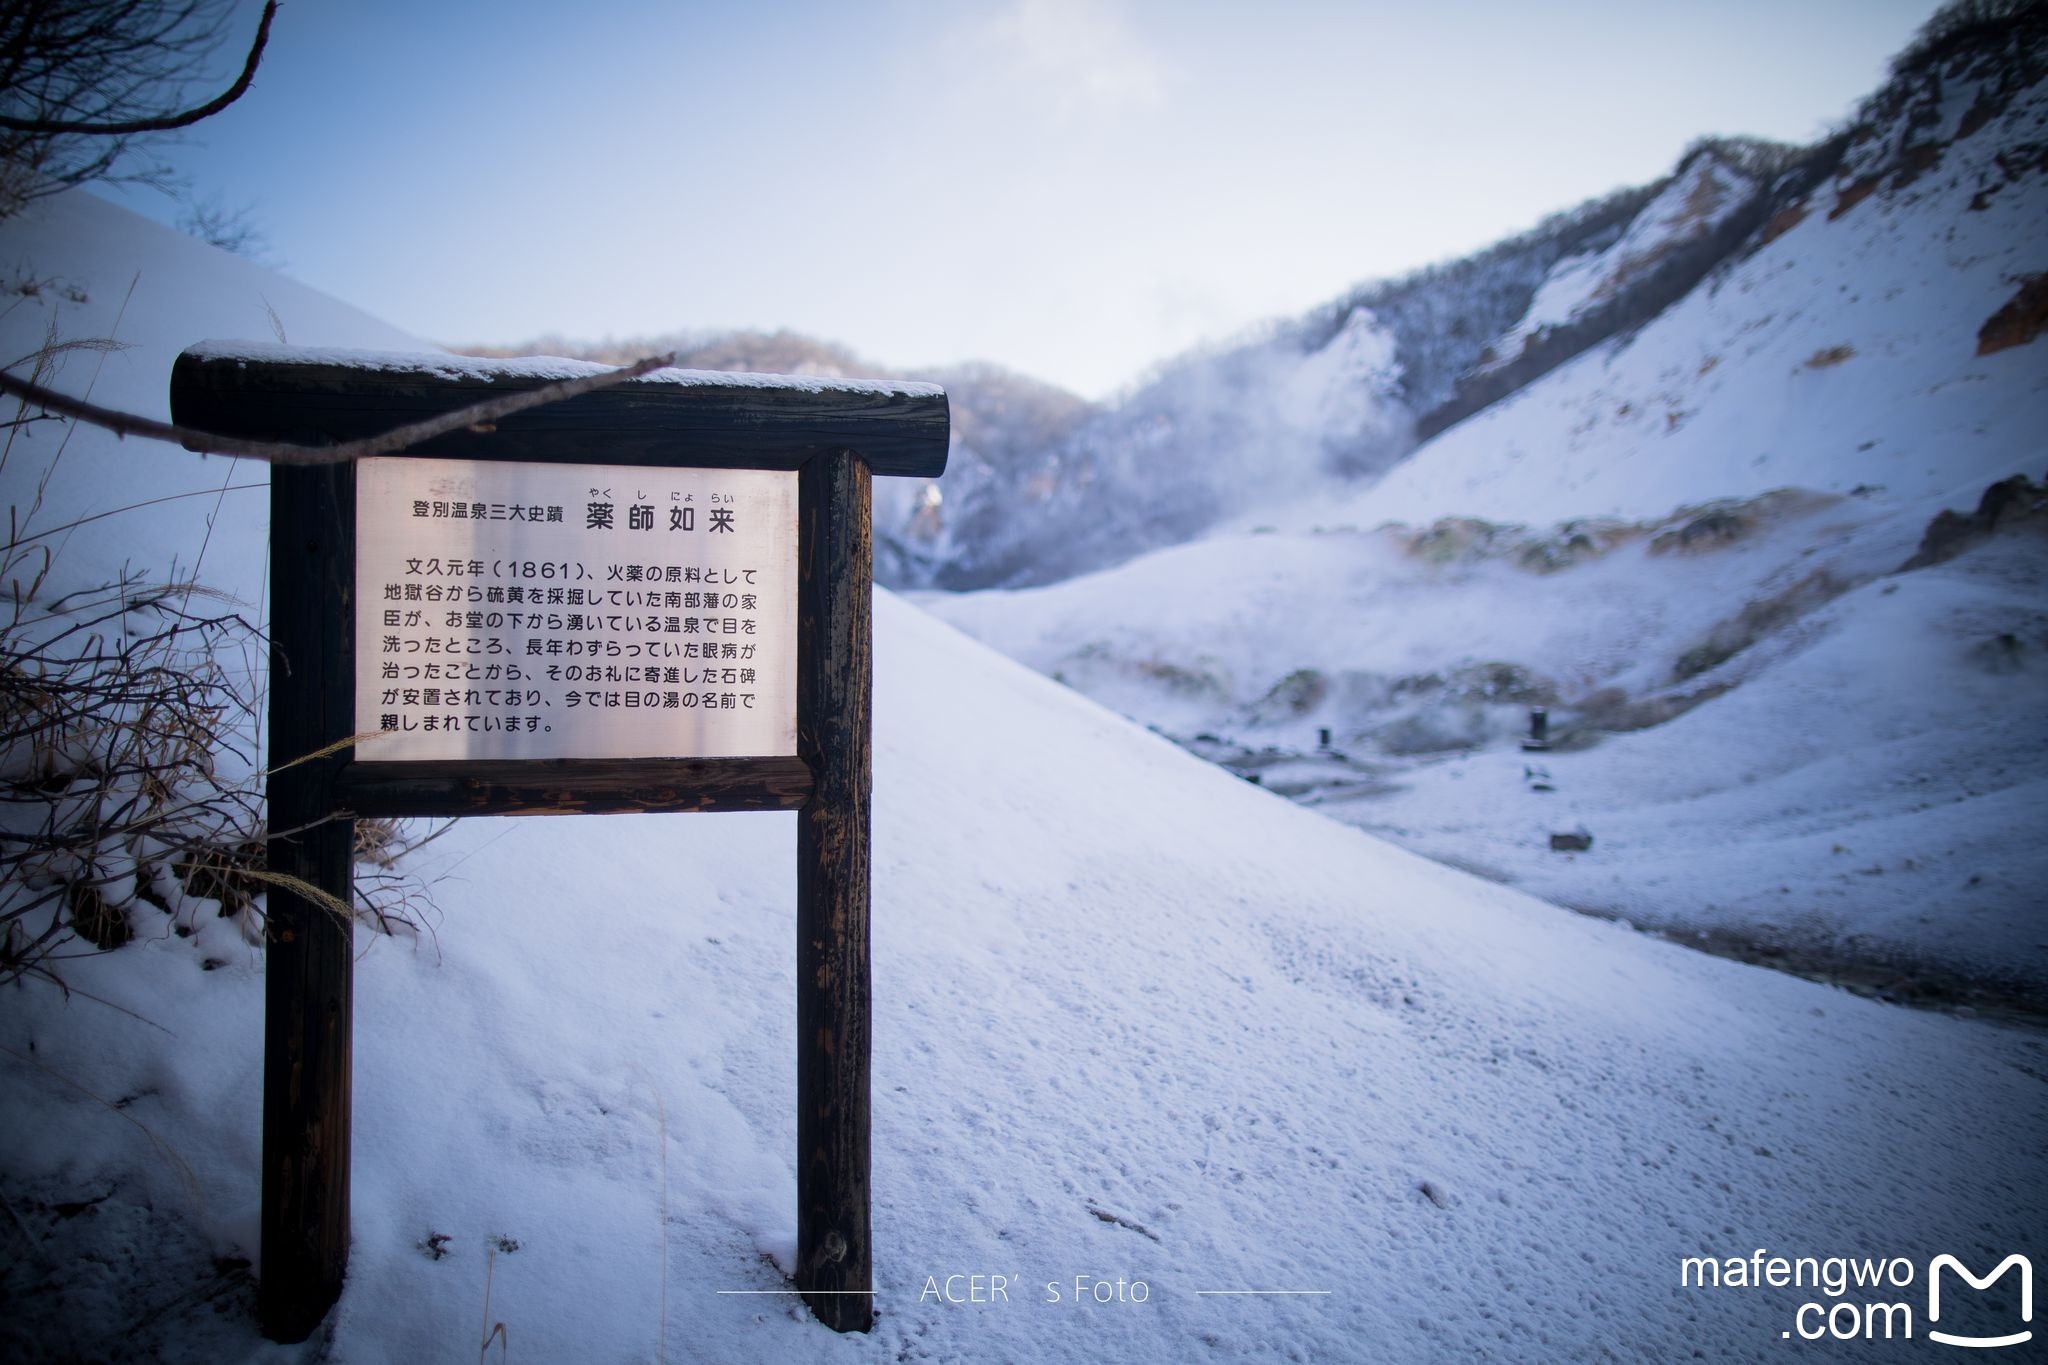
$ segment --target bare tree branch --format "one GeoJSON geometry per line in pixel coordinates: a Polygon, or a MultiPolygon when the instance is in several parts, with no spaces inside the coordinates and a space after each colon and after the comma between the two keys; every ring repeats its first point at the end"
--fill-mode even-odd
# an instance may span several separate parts
{"type": "Polygon", "coordinates": [[[440,416],[411,423],[377,435],[327,446],[309,446],[279,442],[254,441],[191,429],[90,404],[0,371],[0,391],[50,412],[114,432],[117,436],[144,436],[220,454],[258,459],[272,464],[304,466],[340,463],[400,451],[451,431],[486,425],[514,414],[622,383],[674,363],[674,354],[649,357],[619,369],[553,382],[532,390],[502,395],[440,416]]]}
{"type": "Polygon", "coordinates": [[[40,136],[74,135],[127,136],[176,130],[195,124],[222,111],[241,97],[249,89],[265,48],[272,20],[276,12],[278,0],[267,0],[255,37],[241,74],[231,87],[208,103],[180,113],[155,118],[108,123],[14,118],[0,114],[0,128],[40,136]]]}

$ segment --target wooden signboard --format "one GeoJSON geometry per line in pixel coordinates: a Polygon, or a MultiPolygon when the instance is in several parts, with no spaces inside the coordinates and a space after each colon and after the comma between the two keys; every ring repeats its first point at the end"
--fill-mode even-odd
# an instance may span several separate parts
{"type": "Polygon", "coordinates": [[[797,474],[783,472],[525,464],[398,457],[365,459],[357,464],[355,727],[361,761],[784,757],[796,754],[797,474]]]}
{"type": "MultiPolygon", "coordinates": [[[[944,392],[930,385],[663,371],[434,439],[403,455],[346,464],[272,467],[269,866],[349,903],[357,816],[797,810],[798,1288],[821,1321],[843,1332],[872,1324],[869,1176],[869,831],[872,560],[870,474],[938,477],[945,465],[950,417],[944,392]]],[[[352,942],[347,923],[281,887],[268,894],[260,1307],[267,1335],[290,1342],[308,1337],[341,1292],[349,1239],[352,942]]],[[[558,378],[562,363],[316,352],[212,342],[179,356],[170,387],[175,422],[219,435],[323,445],[367,436],[558,378]]]]}

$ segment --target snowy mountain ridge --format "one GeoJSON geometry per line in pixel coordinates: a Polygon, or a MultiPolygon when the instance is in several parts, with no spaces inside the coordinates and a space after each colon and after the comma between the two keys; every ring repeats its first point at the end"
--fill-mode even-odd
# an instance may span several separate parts
{"type": "MultiPolygon", "coordinates": [[[[1806,149],[1741,138],[1704,138],[1687,150],[1670,178],[1590,202],[1474,256],[1359,289],[1244,342],[1200,351],[1165,365],[1151,381],[1046,442],[1037,458],[986,470],[965,449],[947,480],[940,514],[878,522],[878,533],[899,548],[898,585],[965,589],[1047,583],[1226,526],[1251,525],[1287,502],[1354,502],[1426,441],[1506,401],[1577,356],[1629,336],[1770,246],[1818,209],[1837,219],[1878,189],[1911,201],[1919,177],[1954,178],[1940,163],[1953,145],[1975,178],[1968,211],[1982,213],[2003,190],[2033,178],[2040,132],[2010,107],[2041,79],[2042,18],[2024,6],[1999,18],[1941,26],[1897,61],[1894,74],[1841,133],[1806,149]],[[1361,353],[1363,334],[1382,339],[1361,353]]],[[[1685,502],[1754,494],[1791,480],[1723,479],[1629,514],[1659,516],[1685,502]]],[[[1578,505],[1542,515],[1560,520],[1606,509],[1578,505]]],[[[1433,514],[1495,512],[1443,505],[1433,514]]],[[[1855,288],[1853,265],[1837,281],[1855,288]]]]}
{"type": "MultiPolygon", "coordinates": [[[[2048,469],[2048,368],[2040,364],[2048,144],[2048,37],[2033,20],[1974,33],[1905,67],[1837,148],[1829,176],[1777,175],[1768,221],[1657,316],[1588,348],[1427,441],[1377,481],[1323,486],[1290,506],[1246,508],[1188,543],[1040,590],[920,597],[946,620],[1207,754],[1351,822],[1566,904],[1887,991],[2048,1008],[2048,966],[2034,889],[2048,873],[2027,832],[2048,808],[2048,726],[2020,699],[2041,682],[2048,643],[2041,482],[2048,469]],[[1528,758],[1515,747],[1533,706],[1547,707],[1563,751],[1528,758]],[[1960,553],[1922,554],[1942,524],[1975,518],[1988,532],[1960,553]],[[1586,831],[1591,850],[1556,851],[1586,831]]],[[[1646,254],[1632,227],[1601,254],[1559,259],[1514,334],[1538,339],[1571,331],[1571,304],[1597,293],[1596,274],[1646,254]]],[[[1731,211],[1733,177],[1716,162],[1637,216],[1687,232],[1731,211]]]]}
{"type": "Polygon", "coordinates": [[[1630,224],[1619,240],[1604,250],[1576,253],[1555,265],[1538,288],[1524,317],[1483,351],[1476,369],[1481,372],[1499,368],[1527,350],[1538,334],[1578,321],[1591,309],[1621,293],[1629,283],[1684,244],[1709,234],[1755,192],[1756,185],[1709,154],[1689,156],[1672,180],[1630,224]]]}
{"type": "MultiPolygon", "coordinates": [[[[1626,337],[1770,245],[1819,208],[1839,217],[1882,185],[1895,195],[1935,167],[1950,143],[1997,141],[2006,162],[1978,186],[1984,202],[2030,176],[2035,136],[2000,115],[2039,75],[2039,13],[2009,6],[1997,18],[1946,22],[1895,62],[1893,79],[1868,99],[1845,131],[1803,149],[1750,138],[1704,137],[1687,148],[1669,177],[1589,201],[1474,255],[1353,289],[1317,309],[1168,361],[1130,391],[1100,406],[992,366],[937,367],[899,376],[832,345],[790,335],[687,335],[593,345],[549,336],[520,347],[469,347],[481,355],[540,350],[612,362],[679,345],[689,366],[939,379],[950,387],[956,418],[955,447],[944,484],[878,489],[876,521],[879,571],[894,587],[957,590],[1049,583],[1223,528],[1268,520],[1287,503],[1352,502],[1427,441],[1502,403],[1586,352],[1626,337]]],[[[1753,494],[1789,481],[1725,480],[1629,515],[1660,516],[1683,502],[1753,494]]],[[[1602,510],[1576,506],[1543,516],[1561,520],[1602,510]]]]}

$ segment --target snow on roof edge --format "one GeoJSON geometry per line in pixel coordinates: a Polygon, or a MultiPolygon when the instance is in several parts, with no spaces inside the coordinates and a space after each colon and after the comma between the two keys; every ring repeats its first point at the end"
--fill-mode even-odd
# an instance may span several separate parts
{"type": "MultiPolygon", "coordinates": [[[[393,373],[416,373],[444,379],[492,382],[500,378],[547,381],[570,379],[609,371],[618,367],[561,357],[484,358],[440,352],[397,352],[347,348],[289,346],[271,342],[211,339],[190,345],[185,352],[200,360],[330,365],[393,373]]],[[[662,368],[631,382],[670,384],[689,387],[736,387],[891,397],[943,397],[945,389],[939,384],[915,381],[662,368]]]]}

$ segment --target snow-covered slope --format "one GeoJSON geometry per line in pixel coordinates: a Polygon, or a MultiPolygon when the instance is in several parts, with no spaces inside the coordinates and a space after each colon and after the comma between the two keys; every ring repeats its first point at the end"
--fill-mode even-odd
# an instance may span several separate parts
{"type": "Polygon", "coordinates": [[[1711,233],[1757,192],[1758,186],[1710,152],[1691,157],[1666,186],[1637,214],[1619,240],[1603,249],[1578,252],[1557,263],[1544,278],[1523,317],[1490,345],[1478,368],[1487,370],[1515,359],[1539,333],[1578,323],[1599,305],[1618,296],[1634,280],[1686,246],[1711,233]]]}
{"type": "MultiPolygon", "coordinates": [[[[172,935],[168,917],[138,904],[138,942],[62,964],[73,993],[22,980],[0,1003],[0,1184],[9,1214],[1,1337],[10,1358],[401,1361],[467,1356],[502,1321],[509,1359],[995,1360],[1767,1358],[1816,1290],[1681,1288],[1680,1257],[1958,1254],[1980,1268],[2015,1250],[2043,1257],[2038,1133],[2048,1116],[2039,1039],[1975,1021],[1904,1012],[1580,918],[1381,843],[1237,781],[883,594],[877,604],[875,859],[876,1331],[862,1340],[834,1338],[782,1297],[794,1229],[792,818],[781,815],[467,821],[414,857],[436,904],[421,936],[361,940],[356,1009],[355,1229],[350,1282],[326,1334],[295,1350],[260,1343],[250,1319],[262,973],[254,952],[172,935]],[[928,1276],[1004,1275],[1007,1300],[956,1305],[922,1293],[928,1276]]],[[[87,293],[174,256],[189,314],[130,307],[138,394],[189,338],[234,330],[207,310],[244,268],[86,200],[67,209],[107,233],[107,259],[69,264],[87,293]]],[[[219,464],[77,432],[63,458],[79,484],[120,485],[138,468],[211,490],[219,464]]],[[[164,505],[77,531],[64,554],[107,563],[194,535],[164,505]]],[[[261,508],[206,556],[208,578],[246,596],[261,578],[261,508]]],[[[364,341],[346,312],[296,294],[305,340],[364,341]]]]}
{"type": "Polygon", "coordinates": [[[2048,406],[2048,365],[2027,345],[1978,355],[1980,328],[2014,296],[2021,280],[2046,268],[2038,226],[2048,212],[2048,185],[2036,174],[2008,183],[2000,159],[2048,130],[2048,103],[2038,85],[1991,122],[1960,138],[1946,128],[1944,159],[1909,186],[1853,202],[1832,185],[1794,212],[1798,220],[1636,333],[1598,349],[1440,436],[1331,517],[1425,521],[1451,513],[1538,524],[1589,516],[1659,517],[1682,505],[1790,485],[1844,493],[1865,484],[1898,501],[1971,495],[1995,478],[2047,469],[2040,422],[2048,406]],[[1984,209],[1971,202],[1995,184],[1984,209]]]}
{"type": "MultiPolygon", "coordinates": [[[[1878,96],[1833,179],[1780,210],[1740,254],[1643,327],[1589,351],[1425,444],[1374,486],[1238,515],[1226,532],[1049,589],[928,599],[945,619],[1122,710],[1350,821],[1565,903],[1901,991],[2048,1002],[2048,952],[2040,927],[2038,827],[2048,812],[2048,724],[2037,704],[2048,640],[2048,564],[2036,485],[2001,534],[1951,561],[1899,573],[1938,514],[1970,512],[1993,482],[2048,472],[2048,343],[1986,326],[2047,271],[2048,179],[2031,168],[2048,124],[2047,44],[2029,31],[1971,45],[1903,75],[1878,96]],[[1533,704],[1555,711],[1569,750],[1526,761],[1514,744],[1533,704]],[[1550,835],[1594,835],[1582,853],[1553,852],[1550,835]]],[[[1613,276],[1712,218],[1730,196],[1681,176],[1607,252],[1559,262],[1510,337],[1540,335],[1613,276]]]]}
{"type": "MultiPolygon", "coordinates": [[[[476,1345],[489,1238],[519,1242],[493,1265],[490,1315],[531,1358],[605,1360],[674,1359],[1056,1359],[1586,1357],[1762,1356],[1803,1297],[1678,1290],[1678,1258],[1770,1247],[1810,1253],[2028,1249],[2046,1214],[2033,1144],[2047,1114],[2029,1037],[1882,1006],[1576,918],[1379,843],[1233,780],[885,597],[878,616],[875,890],[877,1330],[869,1343],[840,1343],[786,1303],[720,1293],[784,1288],[794,1230],[792,821],[780,815],[467,822],[431,849],[438,914],[432,939],[367,944],[358,972],[355,1251],[331,1351],[340,1360],[440,1359],[476,1345]],[[1007,1305],[919,1301],[926,1276],[1007,1275],[1007,1305]],[[1074,1276],[1144,1281],[1147,1303],[1073,1303],[1074,1276]],[[1199,1294],[1238,1289],[1329,1290],[1305,1302],[1199,1294]]],[[[250,1247],[261,980],[253,960],[204,974],[190,944],[163,936],[73,968],[86,996],[18,995],[6,1014],[8,1111],[30,1119],[11,1144],[9,1198],[60,1258],[100,1253],[162,1297],[212,1278],[211,1255],[250,1247]],[[189,1242],[105,1247],[42,1210],[110,1192],[99,1226],[143,1228],[142,1204],[198,1225],[189,1242]],[[194,1193],[132,1119],[194,1168],[194,1193]],[[67,1085],[128,1102],[117,1117],[67,1085]]],[[[118,1288],[94,1282],[95,1322],[218,1361],[252,1353],[246,1327],[201,1308],[131,1327],[118,1288]]]]}
{"type": "MultiPolygon", "coordinates": [[[[113,347],[60,353],[47,384],[114,409],[169,421],[167,357],[210,336],[417,351],[434,348],[359,311],[276,273],[168,229],[153,230],[137,216],[80,192],[39,201],[0,229],[0,354],[15,373],[28,374],[25,359],[48,343],[112,342],[113,347]]],[[[32,424],[14,433],[0,480],[25,529],[42,532],[97,517],[50,540],[59,581],[81,585],[108,581],[130,563],[163,580],[173,565],[207,576],[216,559],[260,568],[267,527],[267,471],[260,463],[218,459],[195,480],[192,459],[145,441],[122,447],[117,463],[70,458],[87,438],[59,423],[32,424]]],[[[257,592],[261,576],[235,586],[257,592]]]]}

